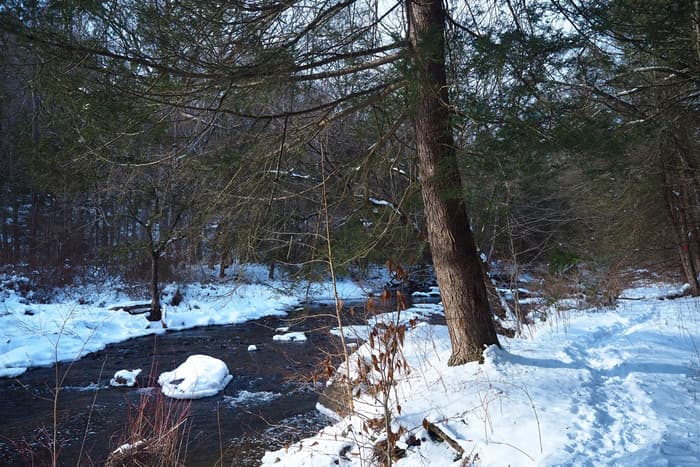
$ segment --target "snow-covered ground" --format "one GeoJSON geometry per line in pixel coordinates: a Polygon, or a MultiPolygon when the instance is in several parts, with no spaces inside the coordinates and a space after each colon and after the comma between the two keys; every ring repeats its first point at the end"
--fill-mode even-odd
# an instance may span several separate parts
{"type": "MultiPolygon", "coordinates": [[[[21,374],[31,367],[52,365],[55,361],[71,361],[94,351],[102,350],[106,345],[149,334],[166,332],[161,325],[149,326],[144,315],[132,315],[123,311],[113,311],[114,307],[140,303],[125,295],[120,284],[100,287],[81,287],[74,290],[59,291],[54,303],[44,304],[32,303],[7,284],[21,283],[22,278],[0,282],[0,377],[13,377],[21,374]]],[[[284,280],[268,281],[266,267],[250,265],[238,273],[245,276],[245,283],[231,280],[189,284],[180,286],[181,301],[177,306],[169,305],[177,289],[175,285],[165,286],[163,300],[164,320],[169,330],[180,330],[200,326],[238,323],[271,315],[284,315],[286,311],[309,298],[316,301],[332,301],[333,293],[329,283],[298,283],[284,280]]],[[[361,283],[345,280],[338,281],[338,294],[345,300],[363,299],[373,287],[381,286],[388,277],[380,277],[376,283],[361,283]]],[[[291,335],[298,340],[303,336],[291,335]]]]}
{"type": "MultiPolygon", "coordinates": [[[[458,367],[446,367],[450,349],[446,327],[420,324],[406,332],[403,354],[411,368],[409,375],[398,372],[400,381],[390,393],[395,430],[406,429],[397,445],[407,451],[397,466],[527,466],[531,465],[554,466],[700,466],[700,299],[661,300],[654,298],[669,293],[668,287],[647,287],[643,290],[628,290],[623,295],[636,300],[621,301],[616,309],[569,311],[555,321],[542,322],[524,338],[501,338],[502,348],[488,348],[484,364],[473,363],[458,367]],[[456,451],[446,443],[433,442],[423,427],[424,418],[435,424],[464,449],[464,456],[456,460],[456,451]]],[[[359,415],[347,417],[310,438],[264,457],[263,466],[372,466],[372,447],[385,435],[368,424],[383,413],[374,398],[365,393],[354,401],[359,415]]],[[[351,361],[362,355],[369,362],[371,350],[366,342],[351,361]]]]}
{"type": "MultiPolygon", "coordinates": [[[[419,322],[434,313],[441,313],[440,305],[421,304],[400,313],[400,322],[409,325],[401,352],[411,370],[396,369],[398,384],[389,391],[395,431],[405,430],[397,445],[407,453],[398,466],[481,466],[556,465],[691,466],[700,464],[700,299],[659,300],[682,291],[678,287],[647,285],[643,288],[624,291],[616,309],[561,311],[561,306],[535,327],[526,330],[524,338],[500,338],[504,348],[487,348],[483,365],[475,363],[453,368],[446,365],[451,350],[446,327],[419,322]],[[438,426],[465,451],[460,460],[452,446],[432,441],[423,426],[424,418],[438,426]]],[[[66,295],[56,304],[34,304],[7,288],[0,290],[0,377],[17,376],[31,366],[50,365],[56,360],[71,360],[115,342],[164,330],[148,328],[144,316],[109,310],[115,305],[131,303],[122,293],[81,290],[79,295],[66,295]]],[[[310,289],[281,282],[266,284],[254,278],[244,283],[216,282],[193,284],[180,288],[183,300],[178,306],[166,305],[165,321],[170,329],[239,322],[271,314],[282,314],[305,298],[310,289]]],[[[358,414],[341,420],[310,438],[264,457],[263,466],[371,466],[373,445],[385,435],[371,421],[382,414],[375,398],[364,393],[355,400],[358,414]]],[[[340,293],[346,299],[363,297],[370,285],[341,282],[340,293]]],[[[347,337],[369,338],[369,328],[361,326],[342,329],[347,337]]],[[[329,285],[312,286],[313,298],[331,300],[329,285]]],[[[351,360],[361,357],[371,363],[371,350],[365,341],[351,360]]],[[[396,320],[396,313],[376,317],[371,324],[396,320]]],[[[241,404],[254,396],[242,395],[230,404],[241,404]]],[[[168,303],[176,289],[168,287],[164,303],[168,303]]],[[[271,392],[257,402],[261,403],[278,396],[271,392]]],[[[289,337],[288,329],[278,329],[279,336],[289,337]]],[[[298,345],[307,345],[295,334],[298,345]]]]}

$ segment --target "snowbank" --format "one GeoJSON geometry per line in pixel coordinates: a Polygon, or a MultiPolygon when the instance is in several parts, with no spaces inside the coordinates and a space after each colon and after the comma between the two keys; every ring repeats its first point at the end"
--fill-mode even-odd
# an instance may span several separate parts
{"type": "MultiPolygon", "coordinates": [[[[397,444],[407,455],[396,464],[406,467],[476,465],[480,466],[621,465],[700,465],[700,402],[696,396],[700,390],[700,359],[696,346],[700,340],[700,300],[687,298],[675,300],[644,300],[623,302],[617,309],[570,311],[565,321],[543,323],[525,339],[500,338],[503,348],[487,348],[484,365],[473,363],[453,368],[446,365],[451,352],[447,327],[421,324],[406,333],[403,351],[411,373],[397,372],[399,381],[390,392],[394,430],[405,430],[397,444]],[[433,442],[423,426],[424,419],[434,423],[464,449],[464,457],[455,462],[456,451],[446,444],[433,442]]],[[[364,393],[354,401],[358,415],[348,416],[314,436],[278,451],[265,453],[263,466],[359,466],[372,464],[374,444],[386,435],[371,422],[382,416],[381,399],[364,393]]],[[[357,355],[367,358],[373,351],[366,342],[350,360],[357,361],[357,355]]]]}
{"type": "MultiPolygon", "coordinates": [[[[124,341],[134,337],[165,332],[162,328],[149,326],[143,315],[131,315],[127,312],[110,310],[115,307],[137,303],[122,292],[126,287],[117,283],[109,283],[107,291],[88,286],[62,291],[58,296],[58,303],[42,304],[29,303],[17,290],[8,287],[0,290],[0,377],[17,377],[31,367],[52,365],[55,361],[71,361],[103,349],[108,344],[124,341]]],[[[164,321],[169,330],[181,330],[200,326],[232,324],[272,315],[283,316],[287,311],[308,298],[324,300],[333,295],[330,284],[294,287],[290,281],[280,280],[262,283],[260,277],[266,277],[266,267],[248,266],[245,270],[246,283],[232,281],[190,284],[179,287],[171,284],[163,287],[164,321]],[[168,305],[179,289],[181,299],[177,305],[168,305]]],[[[341,298],[348,300],[363,296],[371,285],[344,280],[339,283],[341,298]]]]}
{"type": "Polygon", "coordinates": [[[204,355],[192,355],[182,364],[172,371],[161,373],[158,380],[164,395],[178,399],[195,399],[212,396],[223,390],[232,378],[226,365],[223,361],[204,355]]]}
{"type": "Polygon", "coordinates": [[[676,298],[682,296],[689,290],[690,286],[687,284],[682,285],[674,284],[650,284],[652,285],[639,286],[623,290],[620,294],[620,299],[638,300],[643,299],[653,299],[676,298]]]}

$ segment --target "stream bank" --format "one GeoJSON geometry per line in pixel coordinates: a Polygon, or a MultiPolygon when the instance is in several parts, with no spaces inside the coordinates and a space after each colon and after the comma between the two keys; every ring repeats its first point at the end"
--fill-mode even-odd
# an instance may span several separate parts
{"type": "Polygon", "coordinates": [[[57,404],[60,458],[61,465],[101,465],[111,451],[121,444],[129,407],[135,405],[144,394],[155,391],[150,382],[161,372],[173,369],[190,355],[202,353],[221,359],[227,364],[233,378],[224,391],[212,397],[192,401],[186,465],[195,467],[217,465],[255,466],[266,449],[274,449],[311,434],[330,422],[327,418],[314,409],[323,383],[313,381],[313,376],[328,353],[337,352],[338,341],[327,332],[334,321],[328,307],[315,306],[296,310],[284,318],[269,317],[234,325],[212,326],[137,338],[109,346],[72,363],[60,363],[57,368],[33,368],[17,378],[0,378],[0,411],[3,421],[0,432],[0,465],[43,464],[48,458],[48,448],[53,421],[53,397],[57,373],[62,381],[57,404]],[[112,388],[108,381],[118,369],[142,368],[144,377],[139,380],[140,388],[112,388]],[[308,340],[302,343],[273,341],[277,328],[291,326],[291,331],[305,331],[308,340]],[[250,344],[257,345],[258,351],[247,351],[250,344]]]}

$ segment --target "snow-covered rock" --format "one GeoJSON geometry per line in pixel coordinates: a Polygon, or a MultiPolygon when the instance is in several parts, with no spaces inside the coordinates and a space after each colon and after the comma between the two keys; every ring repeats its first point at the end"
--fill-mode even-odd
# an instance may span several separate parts
{"type": "Polygon", "coordinates": [[[110,385],[116,387],[133,387],[136,383],[136,377],[141,373],[142,369],[135,369],[131,370],[123,369],[116,372],[113,377],[110,381],[110,385]]]}
{"type": "Polygon", "coordinates": [[[169,397],[179,399],[194,399],[212,396],[223,390],[232,378],[226,365],[223,361],[206,355],[192,355],[182,364],[173,371],[163,373],[159,376],[158,381],[162,388],[163,394],[169,397]]]}
{"type": "Polygon", "coordinates": [[[273,340],[277,341],[298,342],[305,342],[307,339],[306,335],[302,332],[291,332],[287,333],[273,336],[273,340]]]}
{"type": "Polygon", "coordinates": [[[252,344],[250,345],[249,345],[247,349],[249,352],[253,352],[258,350],[258,347],[256,345],[252,344]]]}

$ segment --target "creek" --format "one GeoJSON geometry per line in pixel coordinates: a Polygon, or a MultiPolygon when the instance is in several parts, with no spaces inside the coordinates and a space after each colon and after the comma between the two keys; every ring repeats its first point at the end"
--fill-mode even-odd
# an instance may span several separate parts
{"type": "Polygon", "coordinates": [[[223,391],[215,396],[191,401],[185,465],[190,466],[255,466],[266,449],[278,449],[286,444],[316,432],[330,421],[314,409],[323,384],[312,379],[327,353],[338,353],[339,341],[327,332],[334,322],[332,307],[315,306],[296,310],[284,318],[270,317],[234,325],[204,327],[133,339],[109,346],[72,363],[60,363],[55,367],[30,369],[18,378],[0,378],[0,465],[43,465],[47,464],[54,417],[54,391],[57,374],[61,382],[55,414],[58,421],[59,465],[102,465],[110,452],[123,442],[129,413],[144,395],[157,392],[155,381],[160,372],[172,370],[192,354],[205,354],[224,360],[234,378],[223,391]],[[143,369],[138,388],[114,388],[108,384],[117,369],[143,369]],[[272,341],[278,327],[290,327],[292,331],[305,331],[308,342],[284,342],[272,341]],[[256,345],[259,351],[247,351],[250,344],[256,345]]]}

